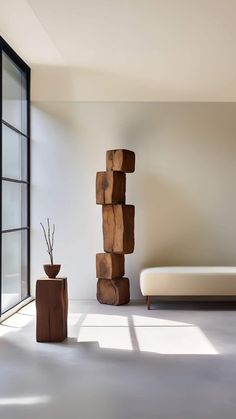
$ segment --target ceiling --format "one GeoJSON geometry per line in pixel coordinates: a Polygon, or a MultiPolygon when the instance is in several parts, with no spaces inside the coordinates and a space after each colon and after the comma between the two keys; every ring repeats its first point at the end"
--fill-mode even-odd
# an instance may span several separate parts
{"type": "Polygon", "coordinates": [[[236,0],[27,0],[0,0],[0,33],[32,67],[33,100],[122,101],[236,101],[236,24],[236,0]]]}

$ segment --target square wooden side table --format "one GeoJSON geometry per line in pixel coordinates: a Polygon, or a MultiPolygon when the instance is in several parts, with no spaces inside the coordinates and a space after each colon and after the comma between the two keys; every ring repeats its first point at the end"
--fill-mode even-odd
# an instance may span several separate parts
{"type": "Polygon", "coordinates": [[[68,305],[67,278],[57,278],[53,279],[47,278],[39,278],[36,283],[36,338],[37,342],[61,342],[67,338],[67,327],[68,305]]]}

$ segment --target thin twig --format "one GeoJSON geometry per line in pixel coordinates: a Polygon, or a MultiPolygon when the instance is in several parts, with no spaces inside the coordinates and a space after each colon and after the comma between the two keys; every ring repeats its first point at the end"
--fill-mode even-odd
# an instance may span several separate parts
{"type": "Polygon", "coordinates": [[[42,227],[45,239],[48,249],[49,252],[50,249],[49,244],[47,238],[46,232],[45,228],[41,222],[40,223],[41,227],[42,227]]]}
{"type": "Polygon", "coordinates": [[[50,236],[50,225],[49,218],[47,218],[48,233],[48,243],[49,241],[50,250],[52,250],[52,248],[50,236]]]}
{"type": "Polygon", "coordinates": [[[51,264],[53,264],[53,250],[51,240],[51,234],[50,223],[49,218],[47,218],[48,230],[48,239],[50,247],[50,254],[51,264]]]}
{"type": "Polygon", "coordinates": [[[52,237],[51,235],[50,222],[48,217],[47,220],[47,228],[48,230],[46,234],[46,230],[43,224],[40,221],[40,224],[43,230],[44,235],[48,250],[47,251],[49,255],[51,264],[53,264],[53,248],[55,229],[55,225],[53,225],[52,237]]]}
{"type": "Polygon", "coordinates": [[[52,238],[52,251],[54,246],[54,242],[55,228],[55,224],[53,224],[52,238]]]}

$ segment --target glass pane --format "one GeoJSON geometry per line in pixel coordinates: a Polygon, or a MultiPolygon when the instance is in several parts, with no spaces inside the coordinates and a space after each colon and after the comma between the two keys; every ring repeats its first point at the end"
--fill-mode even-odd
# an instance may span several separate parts
{"type": "Polygon", "coordinates": [[[26,134],[27,128],[27,106],[26,83],[26,78],[25,73],[20,70],[18,66],[3,52],[3,120],[9,123],[22,132],[26,134]]]}
{"type": "Polygon", "coordinates": [[[16,232],[6,233],[2,234],[2,312],[4,312],[22,300],[22,299],[27,297],[26,288],[27,290],[27,253],[25,249],[27,249],[27,231],[18,231],[16,232]]]}
{"type": "Polygon", "coordinates": [[[6,181],[2,181],[2,230],[15,229],[13,228],[27,227],[27,185],[23,184],[6,181]]]}
{"type": "Polygon", "coordinates": [[[21,180],[27,180],[27,139],[6,126],[2,124],[2,176],[14,179],[21,180]]]}

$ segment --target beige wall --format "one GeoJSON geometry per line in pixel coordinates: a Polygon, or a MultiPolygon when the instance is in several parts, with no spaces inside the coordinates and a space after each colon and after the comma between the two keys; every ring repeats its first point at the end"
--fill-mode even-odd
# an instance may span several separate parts
{"type": "Polygon", "coordinates": [[[135,151],[137,158],[136,172],[127,176],[127,202],[136,204],[136,246],[134,254],[126,256],[126,274],[130,278],[133,298],[140,297],[138,280],[140,268],[157,265],[235,265],[236,255],[236,195],[235,191],[236,167],[236,104],[189,103],[96,103],[34,102],[32,109],[32,290],[34,292],[34,281],[42,272],[41,266],[47,259],[39,223],[49,215],[56,224],[55,260],[63,265],[62,273],[69,276],[70,298],[94,298],[96,285],[94,260],[96,252],[102,252],[101,207],[95,205],[95,172],[105,169],[105,151],[112,148],[128,148],[135,151]]]}

